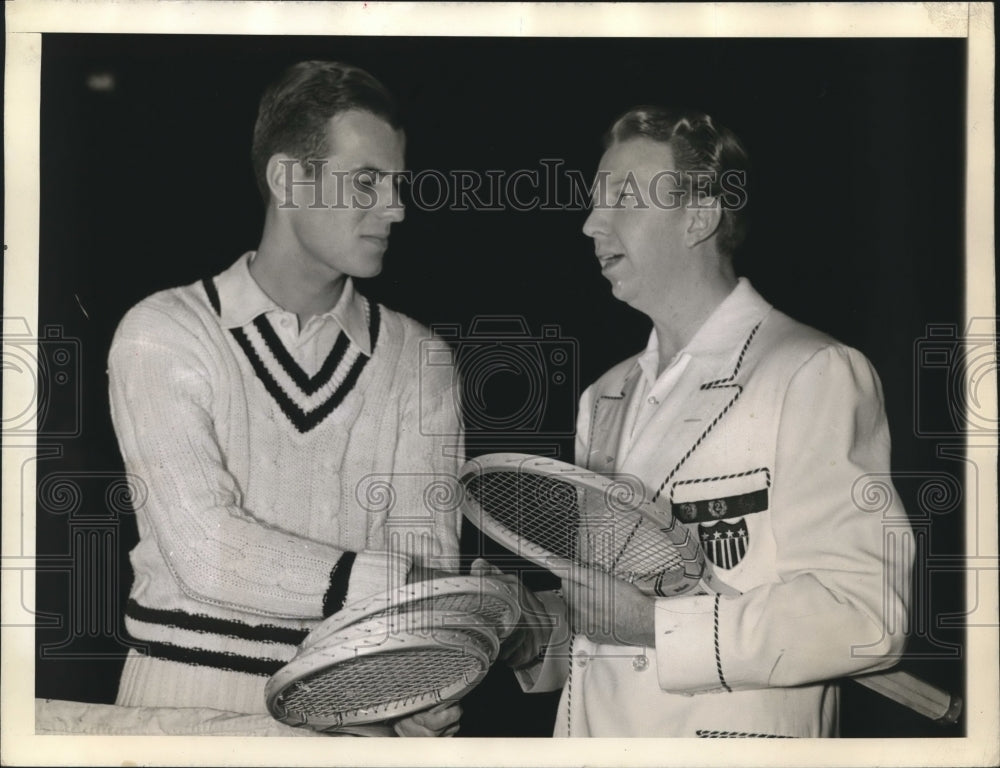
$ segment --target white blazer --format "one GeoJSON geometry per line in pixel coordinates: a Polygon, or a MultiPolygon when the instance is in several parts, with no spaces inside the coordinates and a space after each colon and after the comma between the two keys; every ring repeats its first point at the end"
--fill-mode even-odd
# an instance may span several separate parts
{"type": "MultiPolygon", "coordinates": [[[[865,356],[773,309],[743,279],[683,350],[691,357],[672,390],[638,432],[623,456],[618,453],[626,404],[641,375],[634,356],[607,371],[580,399],[576,462],[596,471],[635,474],[659,504],[668,505],[702,540],[717,577],[743,594],[733,597],[702,595],[656,598],[655,648],[596,644],[581,635],[571,639],[563,621],[553,637],[545,663],[519,676],[526,690],[550,690],[564,685],[556,725],[556,736],[761,736],[829,736],[837,733],[837,677],[890,667],[903,649],[912,551],[910,523],[888,479],[890,443],[879,380],[865,356]]],[[[561,608],[552,594],[544,596],[554,612],[561,608]]]]}

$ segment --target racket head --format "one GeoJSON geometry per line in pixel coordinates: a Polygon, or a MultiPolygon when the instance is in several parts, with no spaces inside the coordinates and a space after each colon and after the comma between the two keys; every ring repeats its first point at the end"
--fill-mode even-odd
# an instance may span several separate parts
{"type": "Polygon", "coordinates": [[[644,593],[665,596],[682,594],[699,587],[709,568],[697,538],[667,510],[653,503],[643,482],[635,476],[623,474],[607,476],[554,459],[517,453],[486,454],[466,462],[460,473],[463,514],[481,530],[514,553],[561,576],[576,565],[599,570],[636,585],[644,593]]]}
{"type": "Polygon", "coordinates": [[[323,731],[399,718],[431,707],[444,701],[461,698],[480,682],[499,653],[499,640],[490,626],[476,615],[450,616],[445,612],[437,612],[434,625],[416,629],[401,627],[394,616],[365,619],[301,648],[294,658],[269,679],[264,691],[267,708],[274,718],[284,723],[323,731]],[[449,620],[461,624],[461,630],[443,626],[449,620]]]}
{"type": "Polygon", "coordinates": [[[440,615],[450,628],[461,628],[462,616],[473,615],[490,625],[500,639],[506,638],[517,625],[520,617],[520,606],[516,594],[505,581],[485,575],[455,575],[416,582],[347,604],[311,631],[299,647],[304,649],[327,637],[363,620],[392,617],[398,627],[418,629],[424,627],[436,626],[435,617],[440,615]]]}

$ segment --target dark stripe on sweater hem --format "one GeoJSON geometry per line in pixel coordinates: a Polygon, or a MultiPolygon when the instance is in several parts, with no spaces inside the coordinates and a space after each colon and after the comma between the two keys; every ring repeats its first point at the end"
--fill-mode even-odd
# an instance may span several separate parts
{"type": "Polygon", "coordinates": [[[127,604],[125,615],[134,620],[192,631],[222,635],[251,641],[298,645],[306,638],[307,631],[268,625],[252,625],[239,621],[222,619],[199,614],[193,614],[178,610],[166,610],[149,608],[138,603],[134,598],[130,598],[127,604]]]}
{"type": "Polygon", "coordinates": [[[147,649],[147,655],[153,658],[202,667],[207,667],[270,678],[287,663],[279,660],[254,658],[235,654],[188,648],[165,643],[142,640],[147,649]]]}

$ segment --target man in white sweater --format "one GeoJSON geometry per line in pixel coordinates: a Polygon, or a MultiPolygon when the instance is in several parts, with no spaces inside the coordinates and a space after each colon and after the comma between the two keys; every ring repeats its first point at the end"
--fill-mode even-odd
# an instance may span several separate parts
{"type": "MultiPolygon", "coordinates": [[[[136,576],[126,610],[126,628],[146,649],[127,658],[116,703],[131,706],[204,707],[240,713],[266,713],[263,691],[268,677],[289,660],[308,631],[349,601],[383,591],[426,569],[455,569],[459,516],[445,494],[426,491],[452,487],[461,450],[461,430],[454,399],[456,383],[448,367],[417,368],[433,339],[426,328],[359,295],[351,280],[379,274],[392,225],[404,219],[393,176],[404,169],[404,137],[391,95],[371,75],[357,68],[330,62],[304,62],[290,68],[263,96],[254,132],[253,165],[266,208],[262,242],[219,275],[150,296],[128,312],[116,332],[109,358],[111,411],[127,470],[145,483],[149,496],[136,511],[140,540],[130,556],[136,576]]],[[[458,705],[434,713],[414,715],[395,724],[399,735],[452,735],[458,729],[458,705]]]]}
{"type": "Polygon", "coordinates": [[[631,110],[615,122],[606,138],[590,214],[584,226],[614,296],[649,316],[653,326],[646,349],[616,365],[583,393],[579,411],[575,462],[603,474],[624,473],[641,479],[649,495],[698,536],[717,577],[729,593],[664,597],[593,571],[566,574],[562,594],[539,595],[557,621],[554,632],[538,630],[529,651],[513,655],[528,690],[563,689],[555,731],[558,736],[811,737],[837,734],[838,677],[891,667],[903,648],[912,546],[906,514],[895,493],[886,493],[890,445],[880,383],[865,356],[775,310],[734,270],[731,256],[744,237],[747,159],[739,140],[705,114],[646,107],[631,110]],[[875,513],[864,503],[866,482],[874,479],[887,504],[875,513]],[[547,653],[531,662],[531,651],[546,641],[547,653]]]}

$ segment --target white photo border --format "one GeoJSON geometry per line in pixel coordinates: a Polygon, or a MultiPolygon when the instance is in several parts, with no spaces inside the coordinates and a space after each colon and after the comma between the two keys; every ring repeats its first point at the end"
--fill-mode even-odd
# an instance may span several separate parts
{"type": "MultiPolygon", "coordinates": [[[[283,35],[459,35],[601,37],[947,37],[968,39],[966,206],[966,317],[996,317],[995,295],[993,117],[995,52],[993,7],[987,3],[823,4],[526,4],[206,2],[15,0],[6,4],[5,124],[5,202],[4,317],[26,318],[34,329],[38,316],[39,138],[41,35],[45,32],[85,33],[283,35]]],[[[978,704],[969,712],[966,738],[923,739],[780,740],[670,740],[668,749],[657,739],[567,741],[551,739],[488,740],[484,739],[425,740],[418,746],[404,740],[247,739],[230,737],[36,736],[34,732],[34,636],[18,619],[32,616],[35,519],[19,519],[18,509],[33,509],[35,482],[30,439],[3,435],[3,579],[2,684],[3,763],[10,765],[199,764],[237,765],[574,765],[578,764],[653,765],[996,765],[998,716],[997,517],[988,513],[968,527],[967,551],[995,563],[967,586],[968,605],[977,600],[992,626],[970,627],[968,635],[968,699],[978,704]]],[[[976,509],[996,511],[996,437],[967,438],[978,463],[968,464],[967,487],[979,487],[976,509]]],[[[4,413],[24,395],[4,387],[4,413]]],[[[996,408],[996,390],[984,393],[990,407],[996,408]]]]}

